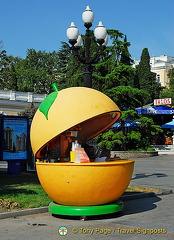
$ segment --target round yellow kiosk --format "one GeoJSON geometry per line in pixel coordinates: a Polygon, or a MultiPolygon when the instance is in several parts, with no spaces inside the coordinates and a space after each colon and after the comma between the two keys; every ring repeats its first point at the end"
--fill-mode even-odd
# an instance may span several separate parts
{"type": "Polygon", "coordinates": [[[123,160],[107,159],[103,162],[98,162],[88,157],[85,151],[85,147],[86,142],[105,130],[115,123],[121,115],[120,111],[116,104],[108,97],[104,94],[94,89],[83,87],[73,87],[58,91],[57,87],[54,83],[53,86],[55,91],[48,95],[42,102],[33,119],[30,132],[32,149],[37,160],[36,165],[37,174],[41,184],[46,193],[50,196],[53,201],[49,206],[49,211],[54,214],[66,215],[83,216],[106,214],[116,212],[120,212],[123,208],[123,204],[119,199],[126,189],[132,177],[134,162],[133,160],[123,160]],[[77,144],[75,149],[71,148],[77,144]]]}

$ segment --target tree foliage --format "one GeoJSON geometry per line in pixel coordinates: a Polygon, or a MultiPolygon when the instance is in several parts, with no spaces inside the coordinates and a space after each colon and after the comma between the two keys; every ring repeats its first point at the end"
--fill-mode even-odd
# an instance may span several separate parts
{"type": "Polygon", "coordinates": [[[110,89],[106,92],[109,97],[115,102],[116,102],[120,109],[123,110],[133,109],[137,107],[142,106],[143,101],[144,97],[148,97],[149,95],[146,91],[138,89],[139,88],[134,88],[130,86],[120,86],[110,89]]]}
{"type": "Polygon", "coordinates": [[[121,124],[119,129],[112,127],[108,130],[101,134],[96,137],[100,147],[103,149],[112,150],[138,150],[146,150],[150,149],[153,136],[157,135],[161,132],[163,131],[159,125],[155,125],[152,118],[146,117],[143,116],[138,114],[137,111],[133,110],[128,110],[130,111],[122,111],[122,115],[120,121],[121,124]],[[125,120],[127,120],[127,122],[132,122],[136,123],[136,125],[129,128],[125,126],[125,120]]]}
{"type": "Polygon", "coordinates": [[[170,90],[174,92],[174,68],[170,69],[168,72],[168,77],[170,78],[169,87],[170,85],[170,90]]]}
{"type": "Polygon", "coordinates": [[[127,40],[127,36],[125,35],[123,44],[123,48],[121,54],[120,62],[123,64],[128,65],[132,65],[133,61],[131,58],[131,56],[129,52],[128,48],[130,45],[129,41],[128,43],[127,40]]]}
{"type": "Polygon", "coordinates": [[[58,75],[56,77],[56,81],[58,84],[60,89],[63,89],[67,87],[68,85],[68,80],[66,75],[67,73],[68,68],[68,64],[71,52],[69,46],[66,42],[61,42],[62,45],[57,53],[57,60],[56,58],[57,64],[57,69],[58,75]]]}
{"type": "MultiPolygon", "coordinates": [[[[92,66],[93,71],[92,74],[93,88],[105,93],[118,105],[122,112],[121,125],[120,129],[116,129],[112,127],[107,131],[97,137],[98,142],[101,147],[112,150],[127,150],[139,148],[147,149],[150,145],[151,141],[151,137],[161,131],[159,127],[154,124],[152,119],[140,117],[134,109],[150,102],[155,98],[159,98],[160,86],[156,81],[155,74],[152,73],[150,67],[150,57],[147,48],[143,49],[139,66],[136,69],[132,67],[132,60],[128,49],[130,45],[126,36],[118,30],[109,29],[108,34],[111,44],[105,48],[104,54],[99,57],[97,62],[92,66]],[[141,123],[138,128],[128,129],[124,126],[127,120],[141,123]]],[[[84,67],[72,53],[68,44],[62,41],[60,50],[48,53],[44,51],[37,51],[33,49],[28,49],[26,55],[25,59],[16,58],[7,55],[5,50],[0,50],[0,88],[21,91],[39,93],[50,93],[52,83],[57,82],[60,89],[75,86],[84,86],[83,78],[84,67]]],[[[91,46],[90,51],[92,58],[97,52],[98,47],[96,43],[93,31],[90,31],[91,41],[91,46]]],[[[34,106],[29,106],[25,111],[19,114],[27,115],[32,118],[35,111],[34,106]]],[[[81,57],[85,57],[85,36],[82,37],[84,45],[78,50],[81,57]]],[[[173,90],[173,72],[169,72],[171,75],[171,87],[173,90]]]]}
{"type": "MultiPolygon", "coordinates": [[[[127,86],[129,85],[134,87],[135,69],[131,67],[131,57],[128,50],[129,43],[123,33],[122,33],[117,30],[108,30],[108,36],[112,42],[111,46],[106,47],[104,54],[99,57],[99,61],[92,66],[93,70],[92,76],[93,88],[103,92],[114,87],[122,85],[127,86]]],[[[83,73],[84,71],[83,66],[73,54],[70,54],[66,76],[68,84],[68,86],[83,86],[83,73]]],[[[94,37],[93,31],[90,31],[91,39],[91,45],[90,52],[92,58],[97,52],[98,47],[94,37]]],[[[84,36],[82,36],[84,44],[79,52],[82,58],[85,57],[85,43],[84,36]]]]}
{"type": "Polygon", "coordinates": [[[8,86],[10,82],[11,78],[10,73],[10,60],[9,55],[8,57],[5,50],[1,50],[0,53],[0,88],[3,89],[7,87],[5,86],[8,86]]]}
{"type": "Polygon", "coordinates": [[[150,60],[150,56],[147,48],[144,48],[142,52],[141,59],[139,64],[137,67],[137,76],[136,81],[137,79],[136,86],[143,90],[147,91],[149,93],[149,97],[145,98],[144,100],[144,104],[146,104],[154,101],[153,100],[153,99],[158,97],[161,90],[161,86],[160,84],[156,82],[156,74],[152,73],[151,71],[150,60]]]}
{"type": "Polygon", "coordinates": [[[6,51],[4,50],[0,52],[0,89],[8,89],[20,91],[25,92],[44,93],[48,94],[51,90],[51,84],[56,81],[61,89],[66,87],[66,75],[67,62],[69,58],[68,56],[70,52],[69,48],[66,48],[66,44],[63,44],[59,52],[54,51],[50,53],[46,53],[45,51],[37,51],[33,49],[27,50],[26,59],[15,58],[11,56],[7,56],[6,51]]]}
{"type": "Polygon", "coordinates": [[[128,51],[128,47],[130,44],[124,36],[125,35],[117,30],[110,29],[112,30],[107,30],[110,39],[112,43],[111,45],[106,48],[104,57],[101,58],[99,62],[95,66],[95,70],[93,75],[94,83],[94,88],[95,88],[101,91],[106,92],[108,88],[109,89],[119,86],[134,86],[135,70],[131,65],[130,55],[128,51]]]}
{"type": "Polygon", "coordinates": [[[57,60],[58,57],[56,52],[48,53],[40,51],[37,52],[33,49],[28,49],[26,59],[24,59],[20,61],[16,64],[16,69],[18,81],[18,89],[21,91],[25,91],[39,93],[49,93],[51,89],[51,84],[56,81],[59,75],[58,71],[57,60]]]}

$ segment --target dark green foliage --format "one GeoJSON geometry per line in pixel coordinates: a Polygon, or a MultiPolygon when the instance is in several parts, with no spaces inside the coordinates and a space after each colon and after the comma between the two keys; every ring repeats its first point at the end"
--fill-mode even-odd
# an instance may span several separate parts
{"type": "MultiPolygon", "coordinates": [[[[128,150],[140,148],[146,149],[150,146],[152,136],[161,131],[159,127],[154,125],[152,119],[138,116],[134,108],[142,106],[147,103],[152,102],[154,98],[158,98],[161,88],[160,84],[156,82],[155,74],[151,72],[150,65],[150,58],[147,47],[143,50],[139,66],[135,70],[132,66],[131,56],[128,49],[130,45],[125,35],[117,30],[109,29],[108,34],[110,39],[111,45],[106,47],[104,54],[99,57],[97,62],[92,66],[92,82],[93,88],[105,93],[118,105],[122,112],[121,123],[120,129],[111,128],[107,131],[97,137],[99,145],[103,148],[113,150],[128,150]],[[125,128],[125,121],[128,120],[141,123],[138,128],[131,129],[125,128]]],[[[59,51],[50,53],[43,51],[36,51],[33,49],[29,49],[25,59],[21,59],[8,56],[5,51],[0,51],[0,89],[10,89],[20,91],[28,91],[36,93],[48,93],[52,92],[51,85],[55,81],[58,85],[60,90],[67,87],[78,86],[84,86],[83,78],[84,64],[80,63],[77,57],[72,54],[69,45],[63,41],[59,51]]],[[[90,52],[92,58],[97,52],[98,47],[95,41],[93,31],[90,31],[91,41],[91,45],[90,52]]],[[[26,115],[32,118],[36,108],[30,107],[20,114],[26,115]]],[[[85,36],[82,36],[84,44],[79,51],[81,58],[86,57],[85,46],[85,36]]],[[[173,72],[169,73],[172,79],[173,72]]],[[[171,79],[171,88],[174,85],[171,79]]]]}
{"type": "Polygon", "coordinates": [[[2,89],[6,88],[6,85],[9,85],[10,79],[10,69],[9,71],[10,65],[10,60],[9,55],[8,57],[5,50],[1,50],[0,53],[0,88],[2,89]]]}
{"type": "Polygon", "coordinates": [[[113,127],[104,133],[96,137],[97,141],[99,142],[99,146],[103,149],[112,150],[134,150],[139,149],[146,150],[150,149],[152,138],[156,135],[163,131],[162,130],[160,126],[154,124],[153,120],[151,118],[145,117],[138,115],[137,111],[131,110],[127,110],[129,111],[122,111],[121,121],[121,125],[120,129],[116,129],[113,127]],[[125,127],[125,120],[132,122],[132,121],[136,123],[137,125],[133,128],[129,128],[125,127]]]}
{"type": "Polygon", "coordinates": [[[156,82],[156,74],[152,73],[151,71],[150,62],[150,58],[149,53],[147,48],[144,48],[142,52],[141,59],[139,64],[137,67],[137,72],[136,87],[137,85],[140,89],[145,90],[150,94],[149,97],[145,98],[144,101],[144,105],[149,103],[152,102],[153,102],[154,98],[156,98],[158,97],[161,90],[161,86],[160,84],[156,82]]]}
{"type": "Polygon", "coordinates": [[[116,102],[120,109],[123,110],[133,109],[137,107],[142,106],[143,100],[145,98],[149,96],[149,95],[146,91],[131,87],[132,86],[120,86],[118,87],[117,87],[110,89],[106,92],[109,97],[115,102],[116,102]]]}
{"type": "Polygon", "coordinates": [[[170,79],[170,84],[169,82],[170,90],[174,92],[174,68],[170,69],[168,72],[168,76],[170,79]]]}
{"type": "Polygon", "coordinates": [[[9,87],[11,90],[18,91],[18,80],[16,71],[15,66],[15,65],[12,61],[11,64],[10,70],[11,80],[9,84],[9,87]]]}
{"type": "MultiPolygon", "coordinates": [[[[93,88],[98,90],[104,92],[108,89],[119,86],[134,86],[134,80],[136,71],[132,68],[131,63],[132,63],[128,49],[129,43],[122,33],[117,30],[107,30],[109,36],[112,42],[111,46],[106,47],[104,54],[99,57],[99,61],[95,63],[92,67],[93,68],[92,79],[93,88]]],[[[83,86],[83,65],[79,62],[77,58],[71,54],[69,58],[67,71],[66,76],[67,78],[68,86],[83,86]]],[[[93,31],[90,31],[91,39],[91,45],[90,52],[92,58],[96,53],[98,48],[94,38],[93,31]]],[[[85,58],[85,40],[84,45],[79,52],[80,56],[85,58]]],[[[84,35],[83,38],[84,40],[84,35]]]]}
{"type": "Polygon", "coordinates": [[[82,64],[80,63],[79,62],[75,56],[71,53],[69,57],[69,59],[67,69],[66,75],[67,85],[69,87],[79,86],[83,86],[84,85],[83,82],[83,75],[82,64]]]}
{"type": "MultiPolygon", "coordinates": [[[[71,52],[69,45],[63,41],[59,52],[46,53],[45,51],[36,51],[33,49],[29,49],[25,59],[20,59],[8,57],[5,52],[1,51],[1,63],[3,70],[3,79],[1,82],[1,89],[10,89],[20,91],[28,91],[38,93],[50,93],[51,87],[51,83],[56,82],[58,83],[60,89],[73,86],[83,86],[83,79],[84,65],[80,63],[76,57],[71,52]]],[[[125,35],[117,30],[108,30],[108,34],[113,45],[107,47],[103,55],[99,57],[99,61],[92,66],[93,70],[93,88],[97,89],[103,92],[114,87],[121,86],[134,86],[135,70],[131,66],[131,59],[128,51],[128,47],[130,44],[127,40],[125,35]]],[[[96,54],[98,47],[92,30],[89,33],[91,37],[91,43],[90,52],[92,58],[96,54]]],[[[85,36],[82,36],[84,44],[79,51],[82,58],[85,57],[85,36]]]]}
{"type": "Polygon", "coordinates": [[[36,52],[34,49],[30,49],[27,51],[27,55],[25,59],[15,58],[11,56],[7,56],[5,51],[0,51],[0,89],[8,89],[27,92],[42,93],[46,93],[48,94],[51,90],[51,84],[56,81],[62,90],[66,85],[66,79],[65,77],[67,65],[67,59],[69,59],[69,55],[70,51],[64,43],[60,52],[47,53],[44,51],[40,51],[36,52]]]}
{"type": "Polygon", "coordinates": [[[120,60],[121,63],[127,65],[132,65],[133,61],[131,58],[131,56],[129,52],[128,47],[131,45],[129,44],[131,43],[127,42],[127,38],[125,34],[123,45],[123,47],[120,60]]]}
{"type": "Polygon", "coordinates": [[[127,40],[123,33],[122,33],[117,30],[107,30],[109,36],[111,41],[112,41],[112,45],[106,48],[104,56],[101,57],[99,62],[95,65],[95,70],[93,74],[93,87],[101,91],[106,92],[108,88],[109,89],[119,86],[134,86],[134,80],[136,72],[134,68],[132,68],[130,55],[128,51],[128,47],[130,44],[127,40]],[[124,40],[123,42],[123,38],[124,36],[124,40]]]}
{"type": "Polygon", "coordinates": [[[61,41],[62,45],[58,52],[57,53],[58,58],[56,59],[57,63],[57,69],[58,75],[56,76],[56,80],[58,84],[60,89],[63,89],[67,87],[68,85],[68,80],[66,76],[67,71],[68,67],[68,64],[70,53],[71,55],[69,46],[66,42],[62,42],[61,41]]]}
{"type": "Polygon", "coordinates": [[[162,92],[161,90],[160,97],[161,98],[163,99],[164,98],[172,98],[172,107],[174,104],[174,91],[171,90],[173,89],[169,89],[165,88],[165,90],[164,88],[162,92]]]}

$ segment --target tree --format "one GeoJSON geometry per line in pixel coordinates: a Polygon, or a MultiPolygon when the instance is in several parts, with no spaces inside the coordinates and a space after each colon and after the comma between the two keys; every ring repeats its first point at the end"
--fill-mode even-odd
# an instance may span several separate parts
{"type": "Polygon", "coordinates": [[[10,65],[10,61],[8,56],[7,55],[5,50],[1,50],[0,53],[0,88],[2,89],[6,89],[8,86],[10,78],[10,68],[9,70],[10,65]]]}
{"type": "Polygon", "coordinates": [[[46,93],[48,94],[51,90],[51,84],[54,82],[58,81],[59,76],[58,67],[58,56],[57,52],[47,53],[44,51],[39,51],[37,52],[33,49],[28,49],[26,58],[19,61],[15,64],[16,75],[18,79],[18,87],[19,91],[25,91],[37,93],[46,93]]]}
{"type": "MultiPolygon", "coordinates": [[[[99,61],[92,65],[93,72],[92,73],[92,82],[93,88],[103,92],[114,87],[122,85],[125,86],[134,86],[134,80],[136,71],[132,68],[131,63],[132,62],[131,57],[129,53],[128,48],[130,45],[125,35],[117,30],[110,29],[112,30],[107,30],[109,37],[112,42],[112,46],[107,46],[104,52],[104,54],[99,57],[99,61]]],[[[68,86],[83,86],[83,67],[84,67],[74,55],[70,54],[67,71],[66,78],[67,78],[68,86]]],[[[90,47],[91,56],[95,55],[98,47],[94,37],[93,31],[90,31],[91,39],[91,49],[90,47]]],[[[83,58],[85,55],[85,35],[82,36],[84,43],[79,52],[83,58]]]]}
{"type": "Polygon", "coordinates": [[[129,41],[128,43],[127,40],[127,36],[125,35],[124,39],[123,46],[121,54],[120,62],[123,64],[128,65],[132,65],[133,61],[131,58],[131,56],[129,52],[128,48],[130,45],[129,41]]]}
{"type": "Polygon", "coordinates": [[[151,149],[151,145],[153,136],[157,135],[161,132],[163,131],[159,125],[155,125],[153,121],[153,119],[139,115],[138,115],[137,111],[133,110],[128,110],[130,111],[122,111],[121,122],[122,120],[125,124],[125,120],[136,123],[134,124],[136,125],[129,128],[127,127],[122,128],[122,126],[118,129],[117,129],[113,126],[108,130],[96,137],[97,142],[98,140],[98,144],[102,149],[113,150],[138,150],[136,149],[142,150],[142,151],[151,149]]]}
{"type": "Polygon", "coordinates": [[[170,77],[169,87],[170,85],[170,90],[174,92],[174,68],[170,69],[169,68],[168,75],[169,79],[170,77]]]}
{"type": "Polygon", "coordinates": [[[66,88],[68,85],[68,79],[66,77],[68,67],[68,63],[70,56],[70,50],[69,45],[65,42],[61,42],[62,45],[57,53],[58,58],[57,59],[57,69],[58,75],[56,77],[56,82],[57,82],[60,89],[66,88]]]}
{"type": "Polygon", "coordinates": [[[131,58],[130,54],[128,50],[128,46],[130,46],[130,44],[127,40],[123,33],[122,33],[117,30],[109,29],[111,30],[107,30],[109,36],[111,41],[112,41],[112,45],[106,47],[105,54],[95,66],[95,70],[93,75],[94,83],[95,88],[101,91],[106,92],[108,88],[109,89],[119,86],[134,86],[134,80],[136,71],[132,68],[131,63],[131,58]],[[124,36],[124,41],[123,39],[124,36]]]}
{"type": "Polygon", "coordinates": [[[96,138],[98,143],[101,148],[109,150],[134,150],[138,148],[141,149],[146,150],[150,147],[152,140],[152,136],[158,134],[161,130],[160,126],[154,124],[153,119],[141,116],[137,112],[134,108],[141,106],[145,98],[150,97],[147,91],[131,87],[132,86],[119,86],[114,88],[110,89],[106,92],[109,97],[115,102],[116,102],[120,109],[122,113],[120,120],[120,127],[117,129],[112,126],[109,130],[107,130],[102,134],[101,134],[96,138]],[[129,123],[133,123],[133,126],[128,128],[125,124],[131,122],[129,123]]]}
{"type": "Polygon", "coordinates": [[[131,87],[132,86],[119,86],[108,90],[106,93],[119,107],[122,110],[127,110],[134,109],[137,107],[142,106],[144,99],[145,98],[149,97],[149,95],[146,91],[131,87]]]}
{"type": "Polygon", "coordinates": [[[1,42],[0,40],[0,87],[1,89],[5,89],[18,90],[16,89],[17,85],[17,80],[15,76],[15,73],[14,64],[18,58],[16,58],[12,56],[8,56],[5,50],[3,50],[2,40],[1,42]]]}
{"type": "Polygon", "coordinates": [[[73,54],[74,53],[70,53],[67,69],[66,75],[67,85],[69,87],[79,86],[83,86],[84,85],[83,80],[84,82],[83,78],[84,78],[83,74],[82,65],[78,60],[73,54]]]}
{"type": "Polygon", "coordinates": [[[5,90],[8,89],[17,91],[19,90],[18,87],[19,80],[17,75],[16,66],[18,63],[18,62],[22,61],[22,59],[17,57],[9,56],[7,55],[5,50],[4,50],[0,52],[0,88],[5,90]]]}
{"type": "Polygon", "coordinates": [[[155,74],[151,72],[150,59],[149,53],[147,48],[144,48],[142,52],[141,59],[139,64],[137,67],[137,81],[136,86],[139,86],[139,88],[146,91],[150,94],[148,98],[144,99],[144,104],[146,104],[152,102],[154,98],[158,98],[161,90],[161,86],[160,84],[156,82],[156,76],[155,74]]]}
{"type": "MultiPolygon", "coordinates": [[[[38,93],[49,93],[51,89],[51,85],[53,82],[57,82],[60,89],[73,86],[83,86],[84,78],[83,74],[84,70],[84,65],[80,63],[72,53],[68,44],[62,41],[62,46],[58,52],[47,53],[44,51],[37,51],[33,49],[27,50],[27,54],[25,59],[10,58],[12,56],[3,55],[3,63],[5,59],[5,64],[3,68],[3,79],[1,82],[2,89],[10,89],[20,91],[26,91],[38,93]]],[[[92,78],[93,84],[93,88],[103,92],[114,87],[122,85],[125,86],[133,86],[135,74],[135,69],[125,63],[129,61],[130,55],[128,51],[128,47],[130,44],[124,35],[117,30],[108,30],[108,33],[112,42],[112,45],[107,47],[103,55],[99,56],[99,63],[92,65],[93,73],[92,78]]],[[[91,39],[91,48],[90,50],[92,58],[96,54],[98,47],[92,30],[90,31],[91,39]]],[[[79,52],[83,58],[85,55],[85,35],[82,36],[84,43],[79,52]]]]}

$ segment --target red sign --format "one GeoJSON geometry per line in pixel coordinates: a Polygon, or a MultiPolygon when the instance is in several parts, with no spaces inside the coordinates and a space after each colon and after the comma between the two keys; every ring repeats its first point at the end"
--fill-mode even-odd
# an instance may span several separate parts
{"type": "Polygon", "coordinates": [[[165,99],[154,99],[154,105],[167,105],[172,103],[172,99],[171,98],[167,98],[165,99]]]}

